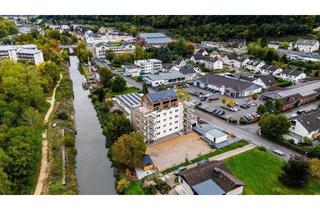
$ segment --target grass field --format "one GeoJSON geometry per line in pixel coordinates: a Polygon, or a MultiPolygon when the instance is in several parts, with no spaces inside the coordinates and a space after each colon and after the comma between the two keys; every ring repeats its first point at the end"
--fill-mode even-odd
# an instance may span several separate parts
{"type": "Polygon", "coordinates": [[[281,168],[285,162],[279,158],[271,153],[262,151],[258,149],[254,149],[244,153],[225,160],[225,162],[234,175],[245,183],[244,194],[261,195],[276,195],[280,194],[284,195],[288,194],[295,195],[305,194],[309,195],[314,194],[320,194],[320,180],[311,179],[308,185],[304,188],[300,189],[288,188],[278,181],[278,177],[281,173],[281,168]]]}
{"type": "Polygon", "coordinates": [[[127,195],[144,195],[145,193],[145,192],[142,186],[141,182],[137,181],[133,182],[132,182],[126,190],[125,193],[127,195]]]}
{"type": "Polygon", "coordinates": [[[139,92],[139,89],[133,87],[129,87],[131,88],[128,88],[121,92],[120,93],[116,92],[112,92],[112,96],[114,96],[126,94],[134,93],[139,92]]]}

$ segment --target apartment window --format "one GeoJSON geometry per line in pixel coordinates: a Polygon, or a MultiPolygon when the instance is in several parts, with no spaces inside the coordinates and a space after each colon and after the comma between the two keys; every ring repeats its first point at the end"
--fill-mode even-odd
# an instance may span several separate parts
{"type": "Polygon", "coordinates": [[[160,132],[158,132],[157,135],[160,135],[160,132]]]}
{"type": "Polygon", "coordinates": [[[166,133],[166,130],[163,130],[163,133],[166,133]]]}
{"type": "Polygon", "coordinates": [[[175,121],[176,125],[178,122],[179,121],[175,121]]]}
{"type": "Polygon", "coordinates": [[[160,117],[160,114],[158,114],[157,117],[160,117]]]}
{"type": "Polygon", "coordinates": [[[170,111],[170,114],[172,114],[172,111],[170,111]]]}
{"type": "Polygon", "coordinates": [[[168,118],[171,120],[172,118],[173,117],[168,118]]]}
{"type": "Polygon", "coordinates": [[[165,122],[167,120],[165,119],[162,121],[165,122]]]}
{"type": "Polygon", "coordinates": [[[166,114],[167,113],[162,114],[165,116],[166,114]]]}
{"type": "Polygon", "coordinates": [[[170,131],[172,131],[171,127],[169,130],[170,131]]]}
{"type": "Polygon", "coordinates": [[[175,118],[178,118],[178,115],[175,115],[175,118]]]}
{"type": "Polygon", "coordinates": [[[178,112],[179,110],[180,109],[176,109],[175,112],[178,112]]]}
{"type": "Polygon", "coordinates": [[[178,129],[178,127],[175,127],[175,129],[178,129]]]}
{"type": "Polygon", "coordinates": [[[166,127],[166,123],[165,125],[162,127],[166,127]]]}
{"type": "Polygon", "coordinates": [[[168,125],[172,125],[172,123],[171,123],[168,125]]]}

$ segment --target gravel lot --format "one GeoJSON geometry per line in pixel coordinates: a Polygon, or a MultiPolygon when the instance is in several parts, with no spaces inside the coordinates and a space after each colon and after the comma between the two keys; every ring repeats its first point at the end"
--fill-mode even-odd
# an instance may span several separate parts
{"type": "Polygon", "coordinates": [[[199,155],[203,155],[213,150],[207,145],[207,143],[200,139],[199,135],[193,132],[188,134],[174,138],[170,140],[157,144],[149,146],[147,149],[146,153],[149,154],[155,165],[161,171],[171,167],[179,164],[185,162],[186,158],[190,160],[195,158],[199,155]]]}

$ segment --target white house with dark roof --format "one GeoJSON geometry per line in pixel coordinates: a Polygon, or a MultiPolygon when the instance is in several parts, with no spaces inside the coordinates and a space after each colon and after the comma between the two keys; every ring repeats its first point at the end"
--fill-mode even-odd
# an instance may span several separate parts
{"type": "Polygon", "coordinates": [[[205,65],[206,68],[210,70],[219,70],[223,69],[223,61],[220,59],[216,57],[214,58],[209,57],[205,57],[205,59],[203,61],[205,65]]]}
{"type": "Polygon", "coordinates": [[[259,73],[262,75],[276,75],[282,72],[282,69],[279,67],[272,65],[268,65],[266,64],[262,66],[259,69],[259,73]]]}
{"type": "Polygon", "coordinates": [[[249,61],[245,63],[247,64],[244,64],[243,68],[244,68],[250,71],[255,73],[259,73],[260,71],[260,66],[261,68],[264,64],[265,65],[264,61],[256,60],[249,60],[249,61]]]}
{"type": "Polygon", "coordinates": [[[294,46],[294,47],[298,49],[298,51],[309,52],[313,52],[319,50],[319,41],[315,40],[304,39],[301,39],[297,40],[294,46]]]}
{"type": "Polygon", "coordinates": [[[130,76],[140,76],[141,71],[141,67],[137,65],[131,64],[129,65],[123,65],[125,75],[130,76]]]}
{"type": "Polygon", "coordinates": [[[224,64],[227,65],[234,67],[239,68],[239,69],[246,65],[247,62],[249,62],[249,59],[247,57],[241,56],[235,53],[225,53],[221,58],[224,64]]]}
{"type": "Polygon", "coordinates": [[[297,83],[301,80],[305,79],[306,78],[306,74],[301,71],[297,70],[297,68],[290,68],[286,69],[280,73],[275,76],[289,81],[290,81],[295,84],[296,83],[297,83]]]}
{"type": "Polygon", "coordinates": [[[317,138],[320,137],[320,111],[315,111],[317,112],[312,112],[305,114],[303,114],[292,120],[291,121],[292,125],[289,129],[288,134],[284,135],[284,139],[292,140],[296,143],[303,142],[304,138],[308,138],[312,140],[317,138]]]}
{"type": "Polygon", "coordinates": [[[178,178],[179,186],[184,190],[180,190],[185,194],[194,195],[241,195],[243,191],[244,183],[233,175],[223,161],[210,161],[184,171],[179,174],[178,178]]]}
{"type": "Polygon", "coordinates": [[[185,80],[190,81],[191,81],[196,77],[197,71],[196,73],[196,69],[193,65],[189,64],[187,64],[183,66],[179,69],[179,72],[185,76],[185,80]]]}

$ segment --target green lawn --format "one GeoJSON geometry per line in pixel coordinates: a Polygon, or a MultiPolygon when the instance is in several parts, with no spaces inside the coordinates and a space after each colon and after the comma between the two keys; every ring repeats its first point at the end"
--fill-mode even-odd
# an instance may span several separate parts
{"type": "Polygon", "coordinates": [[[141,183],[142,182],[136,181],[134,182],[132,182],[126,190],[125,193],[127,195],[144,195],[145,193],[145,192],[141,183]]]}
{"type": "Polygon", "coordinates": [[[169,173],[176,170],[180,167],[187,166],[195,163],[201,161],[199,160],[207,159],[212,157],[223,153],[229,151],[242,147],[248,144],[248,142],[244,140],[240,140],[242,141],[237,142],[220,149],[215,150],[204,155],[202,155],[194,159],[189,161],[190,162],[185,162],[181,164],[175,166],[167,169],[163,171],[164,174],[169,173]]]}
{"type": "Polygon", "coordinates": [[[123,67],[122,67],[116,67],[115,69],[120,72],[125,70],[124,69],[123,67]]]}
{"type": "Polygon", "coordinates": [[[114,96],[126,94],[135,93],[141,91],[139,89],[132,87],[128,88],[127,87],[124,91],[120,92],[112,92],[112,96],[114,96]]]}
{"type": "Polygon", "coordinates": [[[320,194],[320,180],[315,180],[313,178],[305,188],[299,189],[288,188],[278,181],[278,177],[281,173],[281,168],[285,162],[279,158],[271,153],[262,151],[258,149],[254,149],[249,151],[225,160],[225,162],[234,175],[245,183],[244,194],[263,195],[273,195],[284,194],[282,195],[291,194],[295,195],[302,194],[320,194]]]}

